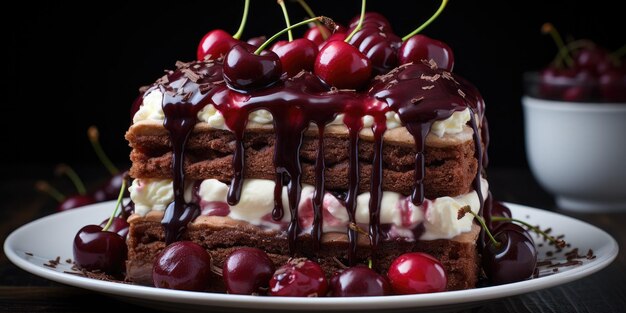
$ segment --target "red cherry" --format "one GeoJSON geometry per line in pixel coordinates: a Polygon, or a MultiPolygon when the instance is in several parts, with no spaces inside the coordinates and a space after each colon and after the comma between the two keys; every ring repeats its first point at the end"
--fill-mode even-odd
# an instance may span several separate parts
{"type": "Polygon", "coordinates": [[[273,296],[314,297],[326,296],[328,285],[323,269],[316,263],[306,259],[292,259],[286,264],[276,270],[269,283],[269,294],[273,296]]]}
{"type": "Polygon", "coordinates": [[[80,229],[75,236],[73,244],[73,254],[76,265],[83,269],[92,271],[97,270],[111,274],[121,273],[124,269],[124,265],[127,255],[127,248],[125,240],[119,234],[108,231],[102,231],[102,227],[95,225],[87,225],[80,229]]]}
{"type": "Polygon", "coordinates": [[[257,47],[261,46],[266,40],[266,37],[264,36],[256,36],[258,37],[254,37],[247,40],[246,43],[252,46],[257,47]]]}
{"type": "Polygon", "coordinates": [[[239,91],[251,91],[267,87],[274,84],[279,81],[282,71],[281,61],[276,53],[268,51],[262,55],[254,54],[255,48],[246,44],[241,44],[235,46],[229,51],[224,60],[223,71],[224,79],[230,87],[239,91]]]}
{"type": "Polygon", "coordinates": [[[318,46],[322,44],[325,41],[323,31],[326,35],[326,39],[330,37],[332,33],[328,28],[322,25],[314,25],[307,30],[304,35],[303,38],[307,39],[313,42],[318,46]]]}
{"type": "Polygon", "coordinates": [[[209,283],[211,263],[211,258],[205,249],[199,245],[190,241],[180,241],[171,244],[158,254],[154,262],[152,275],[154,286],[158,288],[163,288],[181,290],[200,291],[205,290],[209,283]]]}
{"type": "Polygon", "coordinates": [[[626,72],[615,69],[607,71],[601,75],[599,79],[600,89],[601,94],[604,101],[613,102],[626,102],[626,72]]]}
{"type": "MultiPolygon", "coordinates": [[[[123,170],[118,173],[112,176],[108,179],[100,186],[91,193],[96,202],[101,202],[111,200],[116,200],[119,196],[120,190],[122,185],[122,181],[126,178],[128,173],[126,170],[123,170]]],[[[124,197],[129,197],[129,191],[125,189],[124,193],[124,197]]]]}
{"type": "Polygon", "coordinates": [[[331,285],[332,293],[331,291],[332,296],[346,297],[369,296],[382,296],[392,294],[390,285],[386,277],[365,266],[359,265],[346,269],[335,277],[331,278],[332,286],[331,285]]]}
{"type": "Polygon", "coordinates": [[[349,41],[350,44],[358,48],[371,62],[373,68],[374,74],[383,74],[396,67],[398,62],[397,55],[397,49],[401,43],[401,38],[390,32],[384,32],[380,30],[380,26],[371,22],[364,23],[363,27],[353,35],[353,36],[349,41]]]}
{"type": "MultiPolygon", "coordinates": [[[[121,237],[126,238],[128,234],[129,230],[129,224],[125,218],[118,217],[114,217],[111,224],[107,230],[107,231],[119,234],[121,237]]],[[[107,225],[107,224],[109,220],[108,218],[101,222],[99,226],[103,228],[107,225]]]]}
{"type": "Polygon", "coordinates": [[[387,274],[393,289],[396,294],[411,294],[426,293],[441,292],[446,290],[447,280],[447,276],[442,264],[435,258],[428,254],[417,252],[413,252],[404,254],[396,258],[392,263],[387,274]]]}
{"type": "MultiPolygon", "coordinates": [[[[364,19],[363,26],[366,23],[373,23],[378,27],[382,27],[380,30],[391,31],[391,25],[387,18],[381,14],[377,12],[366,12],[364,15],[364,19]]],[[[361,15],[356,15],[358,16],[353,17],[349,24],[349,29],[354,29],[358,24],[361,15]]]]}
{"type": "Polygon", "coordinates": [[[270,280],[274,272],[274,265],[265,252],[259,249],[246,247],[235,250],[228,256],[224,262],[222,271],[224,283],[229,294],[242,294],[247,295],[260,293],[262,288],[267,288],[270,280]]]}
{"type": "Polygon", "coordinates": [[[424,35],[419,34],[411,37],[402,43],[398,51],[399,64],[405,64],[410,62],[417,63],[421,62],[423,60],[428,60],[433,59],[437,64],[439,68],[449,71],[452,71],[454,64],[454,55],[451,48],[445,43],[428,37],[424,35]]]}
{"type": "Polygon", "coordinates": [[[197,60],[204,60],[208,55],[212,59],[216,59],[227,54],[234,46],[241,42],[233,37],[225,31],[218,29],[209,32],[203,37],[197,49],[197,60]]]}
{"type": "Polygon", "coordinates": [[[77,194],[79,195],[74,195],[66,198],[57,206],[56,210],[60,212],[85,206],[90,204],[97,203],[93,196],[89,195],[81,195],[77,194]]]}
{"type": "Polygon", "coordinates": [[[342,32],[335,32],[337,33],[333,33],[326,41],[325,40],[322,44],[318,45],[318,50],[320,51],[329,43],[335,41],[345,41],[345,40],[348,35],[348,33],[342,32]]]}
{"type": "MultiPolygon", "coordinates": [[[[595,73],[598,69],[599,64],[600,66],[600,70],[606,70],[606,64],[609,63],[610,65],[610,59],[609,54],[606,50],[596,47],[591,48],[584,48],[577,51],[573,56],[574,61],[577,68],[586,70],[595,73]]],[[[597,72],[597,74],[601,74],[603,72],[597,72]]]]}
{"type": "Polygon", "coordinates": [[[294,76],[303,70],[312,71],[315,60],[318,52],[317,47],[313,42],[307,39],[301,38],[283,44],[277,47],[278,43],[273,46],[272,49],[280,58],[282,69],[290,77],[294,76]]]}
{"type": "Polygon", "coordinates": [[[364,86],[371,76],[372,68],[370,60],[355,47],[343,41],[331,41],[319,52],[314,65],[314,73],[326,83],[339,89],[358,89],[364,86]]]}

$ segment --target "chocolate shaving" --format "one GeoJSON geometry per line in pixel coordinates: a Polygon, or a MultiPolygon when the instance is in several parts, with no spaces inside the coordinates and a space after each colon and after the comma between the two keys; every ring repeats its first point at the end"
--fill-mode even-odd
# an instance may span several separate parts
{"type": "Polygon", "coordinates": [[[466,97],[466,95],[461,89],[457,89],[459,95],[464,98],[466,97]]]}
{"type": "Polygon", "coordinates": [[[184,68],[180,70],[188,79],[195,83],[197,83],[200,78],[203,78],[199,74],[188,68],[184,68]]]}
{"type": "Polygon", "coordinates": [[[435,87],[435,85],[430,85],[428,86],[422,86],[422,89],[425,90],[429,90],[435,87]]]}
{"type": "Polygon", "coordinates": [[[33,253],[27,252],[23,252],[28,256],[33,256],[33,253]]]}
{"type": "Polygon", "coordinates": [[[420,98],[415,98],[411,99],[411,103],[414,104],[415,104],[419,102],[420,102],[426,98],[423,96],[418,97],[420,98]]]}
{"type": "Polygon", "coordinates": [[[432,76],[423,74],[421,74],[420,78],[424,80],[431,81],[429,82],[434,82],[440,78],[441,76],[440,74],[436,74],[432,76]]]}
{"type": "Polygon", "coordinates": [[[191,63],[188,63],[180,61],[176,61],[175,66],[178,68],[176,69],[181,69],[189,67],[189,64],[191,63]]]}

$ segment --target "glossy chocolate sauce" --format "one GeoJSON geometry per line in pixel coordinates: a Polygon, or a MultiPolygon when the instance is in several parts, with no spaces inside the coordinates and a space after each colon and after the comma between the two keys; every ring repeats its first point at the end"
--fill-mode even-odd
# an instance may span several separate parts
{"type": "MultiPolygon", "coordinates": [[[[196,115],[205,105],[212,104],[223,115],[226,125],[233,133],[236,141],[232,163],[234,171],[228,195],[228,204],[233,205],[239,201],[245,174],[244,138],[249,115],[256,110],[267,110],[272,114],[275,137],[274,163],[275,169],[275,182],[273,220],[281,220],[284,214],[281,195],[286,185],[291,216],[287,232],[290,251],[295,252],[299,233],[298,207],[302,190],[300,152],[304,134],[311,124],[316,124],[319,138],[315,170],[315,188],[312,204],[314,214],[312,234],[315,249],[319,249],[322,233],[322,205],[324,193],[324,127],[343,114],[343,122],[348,131],[349,149],[349,187],[345,195],[345,203],[351,226],[348,231],[349,243],[348,259],[354,265],[357,245],[356,204],[360,176],[359,165],[359,134],[363,127],[362,118],[367,115],[373,117],[374,153],[370,186],[370,221],[369,236],[374,250],[384,235],[380,225],[380,212],[383,176],[383,136],[386,130],[386,112],[396,112],[415,140],[415,183],[411,199],[417,206],[424,201],[423,185],[425,161],[424,154],[426,138],[433,122],[451,117],[452,113],[470,108],[477,116],[479,123],[483,121],[484,102],[474,87],[455,75],[437,68],[435,63],[407,64],[375,79],[367,93],[331,89],[310,73],[304,72],[265,89],[246,94],[230,89],[221,82],[221,63],[192,62],[182,65],[155,85],[165,92],[163,107],[166,118],[164,124],[170,133],[172,145],[175,200],[167,209],[163,222],[169,242],[176,240],[188,222],[198,215],[197,206],[184,202],[184,147],[197,119],[196,115]]],[[[480,127],[472,113],[471,125],[474,130],[475,154],[479,164],[473,186],[482,204],[480,173],[482,169],[482,149],[480,127]]],[[[416,232],[416,241],[423,230],[423,225],[416,232]]]]}

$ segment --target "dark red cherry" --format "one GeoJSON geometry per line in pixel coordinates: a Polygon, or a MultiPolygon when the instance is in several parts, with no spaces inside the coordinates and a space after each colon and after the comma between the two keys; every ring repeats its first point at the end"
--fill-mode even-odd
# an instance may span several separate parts
{"type": "Polygon", "coordinates": [[[537,261],[537,251],[532,240],[526,235],[526,231],[516,224],[508,223],[498,228],[494,231],[494,237],[499,243],[498,247],[492,242],[487,242],[483,251],[482,265],[486,275],[493,284],[497,285],[521,281],[530,278],[534,273],[537,261]]]}
{"type": "Polygon", "coordinates": [[[491,194],[489,194],[484,207],[485,210],[489,210],[489,212],[485,211],[483,214],[486,224],[490,229],[494,229],[501,224],[506,222],[498,221],[492,221],[492,217],[495,216],[500,217],[511,218],[512,216],[510,209],[501,202],[493,200],[491,194]]]}
{"type": "Polygon", "coordinates": [[[264,36],[258,36],[248,39],[246,42],[250,45],[255,47],[259,47],[260,46],[266,41],[266,37],[264,36]]]}
{"type": "Polygon", "coordinates": [[[326,27],[322,25],[314,25],[307,30],[304,35],[303,38],[310,40],[318,46],[322,44],[326,39],[323,38],[329,38],[332,34],[332,32],[326,27]]]}
{"type": "Polygon", "coordinates": [[[80,229],[74,238],[73,249],[74,263],[82,269],[93,271],[98,270],[106,273],[113,274],[121,273],[124,269],[124,265],[127,255],[127,246],[124,238],[116,233],[108,231],[102,231],[102,227],[95,225],[87,225],[80,229]]]}
{"type": "Polygon", "coordinates": [[[601,95],[603,100],[609,102],[626,102],[626,72],[616,69],[611,69],[603,73],[599,78],[599,82],[601,95]]]}
{"type": "Polygon", "coordinates": [[[91,204],[96,203],[96,201],[93,196],[89,195],[82,195],[78,194],[76,195],[70,196],[66,198],[61,202],[59,204],[56,209],[59,212],[77,208],[91,204]]]}
{"type": "Polygon", "coordinates": [[[336,32],[338,33],[333,33],[328,39],[318,46],[318,50],[320,51],[327,45],[331,42],[336,41],[344,41],[348,35],[348,33],[342,32],[336,32]]]}
{"type": "MultiPolygon", "coordinates": [[[[128,173],[127,171],[120,171],[120,172],[112,176],[108,179],[101,185],[91,193],[96,202],[101,202],[111,200],[115,200],[119,197],[120,189],[121,189],[123,180],[127,177],[128,173]]],[[[129,197],[129,191],[126,189],[123,196],[125,197],[129,197]]]]}
{"type": "Polygon", "coordinates": [[[402,43],[398,51],[399,64],[414,63],[418,63],[424,60],[434,60],[437,64],[439,68],[449,71],[453,71],[454,61],[454,55],[451,48],[443,42],[428,37],[424,35],[419,34],[411,37],[402,43]]]}
{"type": "MultiPolygon", "coordinates": [[[[391,25],[387,18],[381,14],[377,12],[366,12],[364,16],[364,20],[363,24],[369,23],[373,23],[378,27],[382,27],[380,30],[391,31],[391,25]]],[[[352,18],[349,24],[349,29],[354,29],[357,25],[361,16],[359,15],[352,18]]]]}
{"type": "Polygon", "coordinates": [[[292,259],[286,264],[277,269],[270,281],[269,286],[269,294],[273,296],[311,297],[317,297],[326,296],[328,285],[323,269],[316,263],[306,259],[301,258],[299,259],[292,259]]]}
{"type": "Polygon", "coordinates": [[[372,68],[370,60],[355,47],[343,41],[331,41],[319,52],[314,65],[314,73],[326,83],[339,89],[359,89],[364,86],[371,76],[372,68]]]}
{"type": "Polygon", "coordinates": [[[211,271],[211,257],[203,247],[191,241],[179,241],[171,244],[158,254],[154,262],[152,276],[154,287],[161,288],[180,290],[201,291],[206,289],[209,282],[211,271]]]}
{"type": "Polygon", "coordinates": [[[299,38],[277,47],[278,42],[271,50],[278,55],[280,59],[283,72],[287,73],[288,77],[292,77],[299,73],[301,70],[312,71],[313,67],[318,51],[317,46],[311,41],[307,39],[299,38]]]}
{"type": "MultiPolygon", "coordinates": [[[[116,233],[120,235],[121,237],[126,238],[128,234],[129,230],[129,224],[125,218],[118,217],[114,217],[111,224],[107,230],[107,231],[116,233]]],[[[108,218],[101,222],[99,226],[103,228],[107,225],[107,224],[109,220],[108,218]]]]}
{"type": "Polygon", "coordinates": [[[592,88],[589,86],[573,86],[565,88],[562,94],[562,101],[580,102],[585,101],[590,99],[592,95],[592,88]]]}
{"type": "Polygon", "coordinates": [[[441,292],[446,290],[447,282],[447,275],[443,266],[439,260],[428,254],[417,252],[413,252],[404,254],[396,258],[390,266],[387,275],[393,289],[396,294],[411,294],[426,293],[441,292]]]}
{"type": "Polygon", "coordinates": [[[331,287],[331,296],[344,297],[373,296],[383,296],[392,294],[391,287],[386,277],[365,266],[359,265],[347,269],[340,273],[336,278],[331,280],[333,283],[331,287]]]}
{"type": "MultiPolygon", "coordinates": [[[[573,56],[575,63],[575,68],[586,70],[595,73],[598,69],[598,65],[602,64],[606,64],[607,61],[609,61],[609,54],[606,50],[596,47],[591,48],[584,48],[576,51],[573,56]]],[[[601,75],[601,72],[596,73],[601,75]]]]}
{"type": "Polygon", "coordinates": [[[228,293],[233,294],[242,294],[247,295],[260,293],[262,289],[267,288],[274,272],[274,265],[265,252],[256,248],[244,247],[246,248],[240,248],[232,252],[224,261],[222,272],[225,285],[228,293]]]}
{"type": "Polygon", "coordinates": [[[397,54],[397,47],[399,47],[401,43],[401,39],[394,34],[381,32],[378,27],[371,24],[364,24],[363,27],[353,35],[349,42],[352,45],[358,48],[371,62],[374,74],[383,74],[396,67],[398,63],[397,54]]]}
{"type": "Polygon", "coordinates": [[[272,85],[279,81],[282,72],[282,68],[280,60],[277,54],[271,51],[268,51],[262,55],[258,55],[254,54],[255,48],[247,45],[236,45],[229,51],[224,60],[223,71],[224,79],[229,86],[236,90],[246,92],[264,88],[272,85]]]}
{"type": "Polygon", "coordinates": [[[216,59],[227,54],[234,46],[240,43],[240,41],[234,38],[228,33],[220,29],[216,29],[209,32],[203,37],[197,49],[197,60],[203,60],[207,57],[210,57],[212,59],[216,59]]]}

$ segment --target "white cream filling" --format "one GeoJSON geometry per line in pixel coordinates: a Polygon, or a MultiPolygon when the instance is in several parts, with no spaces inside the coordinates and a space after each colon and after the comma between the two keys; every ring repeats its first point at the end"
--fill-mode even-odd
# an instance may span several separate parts
{"type": "MultiPolygon", "coordinates": [[[[149,120],[164,121],[164,114],[162,110],[162,94],[160,90],[154,90],[144,96],[143,103],[133,118],[134,123],[145,120],[149,120]]],[[[463,131],[463,127],[470,119],[470,109],[455,112],[448,118],[444,120],[434,122],[431,128],[431,133],[439,137],[442,137],[447,134],[455,134],[463,131]]],[[[223,116],[213,105],[209,104],[204,107],[197,115],[199,122],[205,122],[211,127],[217,129],[228,130],[223,116]]],[[[259,124],[273,124],[273,118],[270,112],[266,110],[257,110],[249,114],[249,121],[259,124]]],[[[385,113],[387,121],[387,129],[394,129],[402,126],[399,115],[392,111],[385,113]]],[[[373,126],[374,120],[372,116],[367,115],[362,118],[363,122],[363,128],[366,129],[373,126]]],[[[343,125],[343,114],[339,114],[329,125],[343,125]]]]}
{"type": "MultiPolygon", "coordinates": [[[[427,199],[419,206],[415,206],[409,198],[398,193],[386,191],[382,194],[380,219],[380,223],[392,225],[389,235],[393,237],[403,237],[414,240],[412,230],[420,224],[424,224],[424,232],[419,239],[423,240],[448,239],[471,230],[473,217],[469,214],[461,219],[457,219],[458,209],[469,204],[472,211],[478,212],[480,208],[478,194],[474,191],[455,197],[442,197],[431,200],[427,199]]],[[[230,210],[227,216],[233,219],[272,229],[285,229],[290,219],[286,187],[283,188],[282,197],[284,216],[280,221],[274,221],[271,216],[274,205],[274,180],[248,179],[244,181],[240,201],[236,206],[229,206],[230,210]]],[[[130,188],[131,198],[135,203],[135,213],[143,216],[152,210],[161,211],[173,200],[172,184],[170,180],[136,179],[130,188]]],[[[323,232],[345,232],[349,223],[348,215],[345,206],[330,193],[325,193],[323,200],[323,232]]],[[[199,188],[200,206],[203,210],[215,202],[226,203],[228,185],[214,179],[203,180],[199,188]]],[[[314,193],[314,186],[303,185],[298,211],[299,220],[301,231],[307,232],[311,230],[313,218],[312,198],[314,193]]],[[[356,222],[366,229],[369,222],[369,193],[363,193],[357,196],[356,222]]],[[[488,182],[481,178],[482,195],[486,195],[488,191],[488,182]]],[[[191,200],[191,186],[186,188],[186,202],[191,200]]]]}

